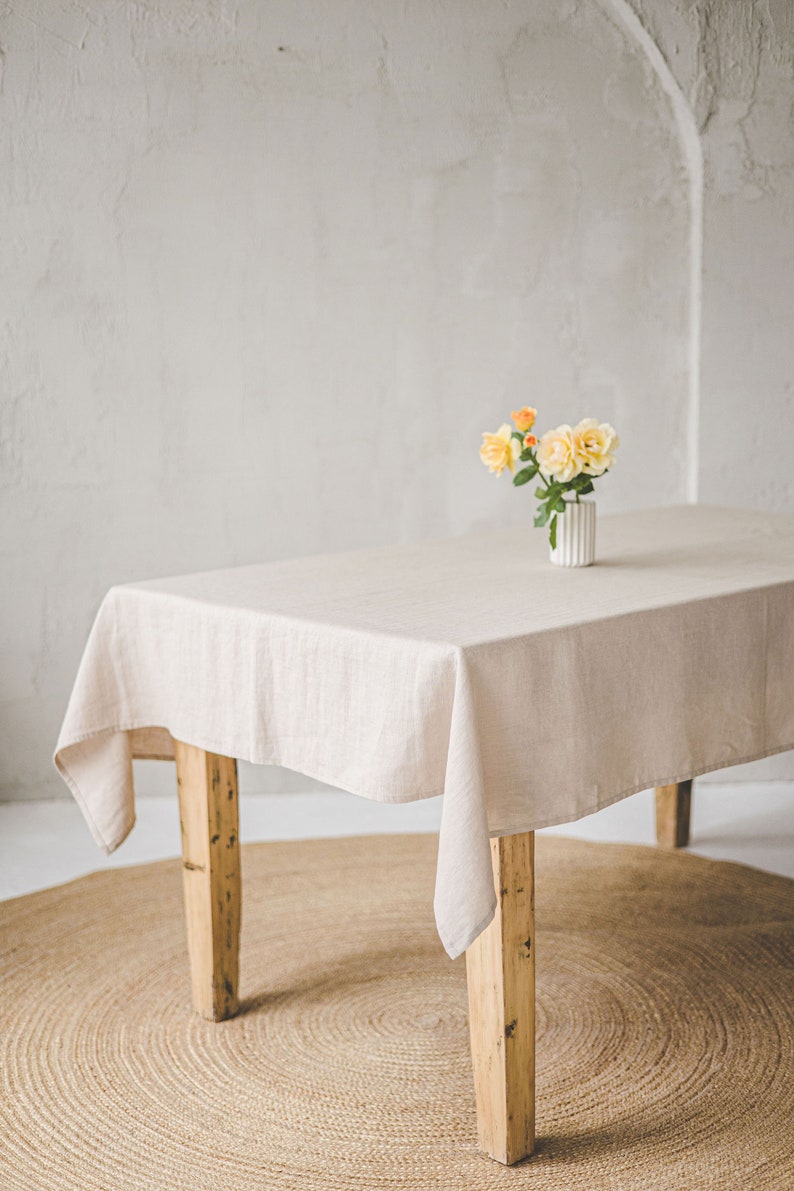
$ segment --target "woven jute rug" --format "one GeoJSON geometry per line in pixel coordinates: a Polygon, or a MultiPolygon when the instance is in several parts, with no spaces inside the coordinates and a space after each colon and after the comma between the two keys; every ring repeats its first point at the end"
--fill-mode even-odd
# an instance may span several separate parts
{"type": "Polygon", "coordinates": [[[0,905],[0,1095],[0,1186],[5,1191],[326,1191],[489,1191],[493,1189],[775,1189],[794,1187],[794,883],[742,867],[639,847],[597,845],[546,837],[538,839],[538,1152],[529,1162],[507,1169],[478,1154],[468,1042],[465,962],[449,962],[437,940],[431,910],[436,844],[434,837],[395,836],[247,846],[244,850],[243,1008],[237,1019],[213,1026],[192,1014],[178,861],[110,871],[0,905]]]}

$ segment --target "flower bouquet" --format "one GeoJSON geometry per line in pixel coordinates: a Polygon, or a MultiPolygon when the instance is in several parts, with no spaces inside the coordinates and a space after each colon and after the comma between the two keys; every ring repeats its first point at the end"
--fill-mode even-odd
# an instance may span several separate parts
{"type": "Polygon", "coordinates": [[[513,473],[513,486],[522,487],[537,476],[541,482],[534,492],[540,506],[534,522],[536,527],[548,526],[552,557],[556,561],[558,517],[574,504],[579,505],[582,497],[594,491],[594,480],[607,472],[615,463],[614,452],[619,445],[619,438],[610,424],[588,417],[572,427],[566,423],[543,434],[539,439],[531,432],[538,412],[529,406],[511,413],[515,429],[505,422],[495,433],[484,433],[479,457],[494,475],[501,475],[506,468],[513,473]],[[519,462],[527,465],[516,471],[519,462]]]}

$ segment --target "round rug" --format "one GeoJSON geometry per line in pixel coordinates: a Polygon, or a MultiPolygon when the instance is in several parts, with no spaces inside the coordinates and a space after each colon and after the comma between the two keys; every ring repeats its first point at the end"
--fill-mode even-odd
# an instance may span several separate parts
{"type": "Polygon", "coordinates": [[[468,1045],[465,962],[449,962],[438,941],[431,914],[436,838],[390,836],[245,846],[241,1014],[215,1026],[192,1014],[178,860],[108,871],[0,905],[0,1186],[10,1191],[485,1191],[493,1189],[775,1189],[794,1185],[794,1003],[794,882],[742,867],[654,849],[537,838],[538,1153],[520,1166],[504,1168],[478,1153],[468,1045]]]}

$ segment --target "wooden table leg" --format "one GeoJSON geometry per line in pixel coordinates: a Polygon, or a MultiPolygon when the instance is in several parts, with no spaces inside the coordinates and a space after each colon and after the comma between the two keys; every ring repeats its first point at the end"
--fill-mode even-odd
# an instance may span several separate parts
{"type": "Polygon", "coordinates": [[[467,966],[471,1043],[480,1146],[491,1157],[509,1166],[532,1154],[535,1140],[534,1102],[535,1092],[535,943],[534,920],[534,831],[491,840],[491,848],[498,903],[494,920],[467,951],[467,966]]]}
{"type": "Polygon", "coordinates": [[[236,761],[175,740],[175,749],[182,835],[183,881],[194,1008],[200,1015],[213,1021],[220,1021],[234,1015],[238,1008],[239,941],[241,916],[241,885],[238,828],[238,797],[236,761]]]}
{"type": "Polygon", "coordinates": [[[682,782],[656,788],[656,831],[658,844],[666,847],[685,847],[689,844],[692,780],[682,782]]]}

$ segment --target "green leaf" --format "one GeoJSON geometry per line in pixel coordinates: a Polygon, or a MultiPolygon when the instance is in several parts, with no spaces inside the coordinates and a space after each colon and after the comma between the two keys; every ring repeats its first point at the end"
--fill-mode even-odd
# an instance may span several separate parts
{"type": "Polygon", "coordinates": [[[534,520],[534,525],[539,528],[545,526],[549,520],[550,510],[544,505],[537,514],[534,520]]]}
{"type": "Polygon", "coordinates": [[[520,458],[522,461],[533,460],[536,473],[538,469],[538,466],[533,457],[533,453],[531,448],[526,448],[520,453],[520,458]]]}
{"type": "Polygon", "coordinates": [[[562,494],[556,496],[552,504],[552,508],[557,512],[564,513],[566,503],[562,494]]]}
{"type": "Polygon", "coordinates": [[[535,495],[538,500],[544,502],[546,501],[549,495],[549,489],[539,486],[535,491],[535,495]]]}
{"type": "Polygon", "coordinates": [[[588,494],[594,491],[594,486],[591,480],[587,480],[589,482],[581,487],[580,492],[583,495],[588,494]]]}
{"type": "Polygon", "coordinates": [[[551,519],[549,530],[549,540],[552,549],[556,549],[557,513],[551,519]]]}
{"type": "Polygon", "coordinates": [[[523,442],[525,435],[517,430],[513,430],[511,433],[511,437],[518,440],[523,444],[523,442]]]}
{"type": "Polygon", "coordinates": [[[532,467],[528,467],[520,470],[513,478],[513,485],[517,487],[522,486],[532,479],[535,473],[532,467]]]}

